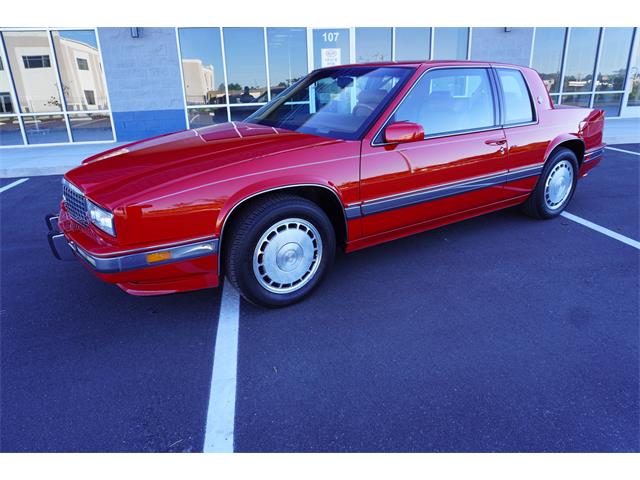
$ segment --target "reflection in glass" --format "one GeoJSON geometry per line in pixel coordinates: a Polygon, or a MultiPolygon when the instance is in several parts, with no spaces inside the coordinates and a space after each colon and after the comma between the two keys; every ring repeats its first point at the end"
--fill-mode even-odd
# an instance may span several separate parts
{"type": "Polygon", "coordinates": [[[96,141],[113,140],[113,136],[110,118],[108,114],[94,114],[84,113],[82,114],[73,114],[69,115],[70,127],[73,141],[77,142],[84,141],[96,141]]]}
{"type": "Polygon", "coordinates": [[[283,88],[287,87],[304,76],[307,72],[308,65],[307,56],[307,49],[306,28],[267,28],[267,37],[269,60],[269,75],[272,98],[283,90],[283,88]]]}
{"type": "Polygon", "coordinates": [[[220,32],[218,28],[180,28],[178,31],[186,100],[188,105],[222,104],[226,103],[220,32]]]}
{"type": "Polygon", "coordinates": [[[559,95],[550,95],[552,101],[554,105],[557,105],[559,101],[559,95]]]}
{"type": "Polygon", "coordinates": [[[350,63],[350,46],[349,29],[341,29],[313,29],[313,36],[314,62],[314,68],[321,68],[350,63]]]}
{"type": "Polygon", "coordinates": [[[399,61],[420,60],[426,60],[430,58],[430,44],[431,28],[403,27],[399,27],[395,29],[395,60],[399,61]]]}
{"type": "Polygon", "coordinates": [[[607,117],[618,116],[620,115],[620,108],[622,97],[622,93],[616,94],[596,94],[593,107],[604,110],[607,117]]]}
{"type": "Polygon", "coordinates": [[[253,114],[260,106],[235,106],[230,109],[231,121],[236,121],[240,122],[245,120],[249,116],[253,114]]]}
{"type": "Polygon", "coordinates": [[[13,96],[10,78],[7,66],[7,62],[4,56],[4,52],[0,46],[0,114],[12,113],[16,113],[15,100],[13,96]]]}
{"type": "Polygon", "coordinates": [[[65,121],[63,115],[59,114],[57,115],[24,116],[23,119],[26,136],[29,144],[58,143],[64,143],[68,142],[68,138],[65,121]]]}
{"type": "Polygon", "coordinates": [[[261,108],[247,120],[253,123],[345,140],[358,138],[370,122],[374,120],[387,102],[415,69],[400,67],[357,66],[348,68],[330,68],[316,72],[297,84],[285,94],[261,108]]]}
{"type": "Polygon", "coordinates": [[[591,91],[592,85],[600,28],[580,27],[578,28],[572,28],[570,33],[564,77],[563,92],[572,92],[591,91]]]}
{"type": "Polygon", "coordinates": [[[265,65],[264,33],[262,28],[228,27],[223,28],[229,96],[229,103],[233,104],[240,103],[255,103],[257,98],[267,91],[267,85],[265,65]]]}
{"type": "Polygon", "coordinates": [[[205,108],[189,109],[187,110],[189,123],[189,128],[193,129],[226,122],[228,121],[227,116],[227,107],[216,107],[214,108],[205,108]]]}
{"type": "Polygon", "coordinates": [[[560,83],[560,76],[564,46],[566,28],[544,28],[536,28],[532,61],[532,68],[538,71],[548,91],[552,93],[559,91],[560,83]]]}
{"type": "MultiPolygon", "coordinates": [[[[631,74],[629,79],[630,85],[626,87],[630,90],[627,101],[627,107],[640,106],[640,55],[639,46],[636,46],[636,51],[631,60],[630,65],[631,74]]],[[[636,37],[639,32],[636,30],[636,37]]],[[[637,40],[636,41],[636,45],[638,45],[637,40]]]]}
{"type": "Polygon", "coordinates": [[[21,110],[26,113],[45,112],[54,112],[61,111],[62,107],[58,89],[58,83],[53,64],[53,58],[46,31],[29,31],[27,32],[2,32],[21,110]]]}
{"type": "Polygon", "coordinates": [[[75,31],[53,31],[52,35],[55,52],[63,88],[63,93],[68,111],[89,110],[99,110],[108,109],[106,89],[103,79],[102,67],[94,30],[77,30],[75,31]]]}
{"type": "Polygon", "coordinates": [[[580,95],[563,95],[561,98],[561,103],[564,105],[569,105],[581,107],[589,107],[591,95],[587,94],[580,95]]]}
{"type": "Polygon", "coordinates": [[[391,61],[392,35],[392,29],[379,27],[365,27],[363,28],[356,28],[355,32],[356,40],[356,63],[391,61]]]}
{"type": "Polygon", "coordinates": [[[633,34],[633,28],[622,28],[606,27],[604,33],[603,44],[601,48],[598,77],[597,78],[596,90],[623,90],[627,69],[627,65],[633,34]]]}
{"type": "Polygon", "coordinates": [[[18,118],[14,116],[12,117],[0,117],[0,145],[22,145],[23,141],[20,129],[18,118]]]}
{"type": "Polygon", "coordinates": [[[434,37],[434,59],[463,60],[467,58],[468,36],[469,30],[467,28],[443,27],[441,28],[435,28],[434,37]]]}

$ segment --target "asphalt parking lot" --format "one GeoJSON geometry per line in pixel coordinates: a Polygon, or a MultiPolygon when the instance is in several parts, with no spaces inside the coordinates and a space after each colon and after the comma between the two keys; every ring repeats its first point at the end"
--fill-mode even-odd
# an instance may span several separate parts
{"type": "MultiPolygon", "coordinates": [[[[235,451],[640,451],[640,403],[639,250],[563,217],[538,222],[510,209],[347,255],[339,254],[328,278],[310,299],[287,309],[267,310],[240,303],[234,443],[235,451]]],[[[1,231],[0,324],[0,450],[6,452],[39,451],[202,451],[222,289],[158,297],[132,297],[90,275],[79,263],[59,263],[49,252],[43,216],[56,210],[60,195],[60,176],[35,177],[0,194],[1,231]]],[[[640,237],[640,156],[607,149],[602,165],[580,182],[568,212],[637,241],[640,237]]],[[[638,143],[614,147],[640,153],[638,143]]],[[[0,188],[17,180],[1,179],[0,188]]]]}

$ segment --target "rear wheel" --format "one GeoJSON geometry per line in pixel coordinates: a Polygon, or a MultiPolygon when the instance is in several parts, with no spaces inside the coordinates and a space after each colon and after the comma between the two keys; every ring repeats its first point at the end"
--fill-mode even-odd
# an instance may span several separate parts
{"type": "Polygon", "coordinates": [[[227,276],[244,298],[253,303],[271,307],[282,307],[299,301],[311,292],[320,282],[333,259],[335,252],[335,237],[332,225],[324,211],[311,201],[290,194],[274,194],[243,209],[233,221],[223,252],[227,276]]]}
{"type": "Polygon", "coordinates": [[[535,218],[546,219],[556,217],[566,208],[574,193],[577,181],[578,163],[574,152],[565,148],[559,148],[551,157],[545,165],[535,188],[523,206],[523,211],[528,215],[535,218]]]}

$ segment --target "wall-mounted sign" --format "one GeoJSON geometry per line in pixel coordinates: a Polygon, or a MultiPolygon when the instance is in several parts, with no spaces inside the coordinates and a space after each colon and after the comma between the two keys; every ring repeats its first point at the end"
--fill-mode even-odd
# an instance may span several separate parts
{"type": "Polygon", "coordinates": [[[341,63],[341,48],[321,48],[321,67],[328,67],[342,64],[341,63]]]}

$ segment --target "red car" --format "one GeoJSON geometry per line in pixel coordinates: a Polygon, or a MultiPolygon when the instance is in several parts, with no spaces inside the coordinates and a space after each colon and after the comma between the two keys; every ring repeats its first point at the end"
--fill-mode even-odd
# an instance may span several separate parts
{"type": "Polygon", "coordinates": [[[50,243],[57,258],[75,256],[100,278],[134,295],[163,294],[217,286],[224,274],[249,302],[279,307],[302,299],[324,278],[338,244],[348,252],[518,204],[526,213],[537,218],[555,218],[571,200],[578,180],[600,162],[604,147],[602,139],[604,115],[600,110],[554,106],[538,73],[526,67],[481,62],[433,61],[339,66],[314,71],[244,120],[176,133],[137,142],[89,158],[64,176],[60,215],[48,217],[50,243]]]}

